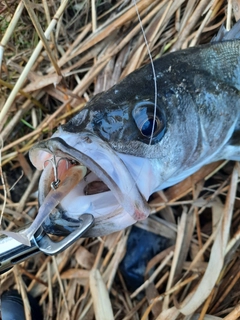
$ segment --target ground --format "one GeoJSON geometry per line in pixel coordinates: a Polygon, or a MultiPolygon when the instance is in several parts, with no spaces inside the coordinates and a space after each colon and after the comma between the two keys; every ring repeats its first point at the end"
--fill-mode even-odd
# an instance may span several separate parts
{"type": "MultiPolygon", "coordinates": [[[[223,161],[209,165],[181,183],[151,197],[150,202],[152,214],[147,223],[138,223],[140,227],[169,239],[167,247],[160,252],[155,252],[148,262],[144,275],[144,284],[133,292],[126,284],[120,264],[126,250],[130,229],[101,238],[81,239],[65,251],[52,258],[39,253],[1,276],[1,292],[11,288],[17,288],[24,298],[26,319],[30,319],[27,309],[26,291],[36,297],[44,312],[44,319],[114,319],[124,320],[131,319],[187,319],[183,314],[193,313],[192,319],[240,319],[239,262],[239,194],[237,185],[239,168],[236,163],[223,161]]],[[[0,33],[1,37],[0,56],[0,88],[1,174],[2,180],[1,191],[2,229],[13,229],[32,221],[38,209],[36,193],[39,175],[28,160],[28,151],[34,143],[50,137],[60,123],[64,123],[80,110],[93,95],[107,89],[134,70],[150,61],[134,3],[130,1],[28,1],[7,1],[0,1],[0,33]],[[48,30],[48,41],[43,35],[49,24],[53,27],[48,30]],[[46,40],[43,48],[38,45],[40,38],[46,40]]],[[[171,51],[210,42],[223,23],[228,30],[239,18],[240,2],[236,0],[228,1],[140,0],[137,5],[153,59],[171,51]]],[[[139,238],[139,246],[143,245],[139,238]]]]}

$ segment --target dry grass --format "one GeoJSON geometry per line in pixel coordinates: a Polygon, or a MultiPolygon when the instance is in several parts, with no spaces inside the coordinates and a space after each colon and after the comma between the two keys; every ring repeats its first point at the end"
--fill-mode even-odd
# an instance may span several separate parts
{"type": "MultiPolygon", "coordinates": [[[[181,183],[155,195],[150,203],[153,214],[146,223],[138,223],[141,227],[170,238],[174,245],[154,257],[148,264],[145,277],[146,281],[135,293],[128,292],[118,267],[125,253],[129,229],[98,239],[82,239],[54,258],[40,254],[3,275],[1,279],[1,290],[17,286],[25,300],[26,316],[29,320],[26,290],[38,298],[44,310],[44,319],[143,319],[240,319],[240,292],[239,243],[240,199],[236,197],[239,169],[238,164],[219,162],[206,167],[181,183]],[[138,292],[145,293],[139,301],[138,292]]],[[[1,73],[0,86],[0,112],[2,178],[5,184],[1,197],[3,215],[2,226],[9,229],[32,220],[37,211],[37,200],[29,197],[35,189],[38,176],[29,165],[26,153],[36,141],[50,137],[57,126],[79,111],[93,95],[110,87],[130,72],[150,61],[147,52],[134,6],[130,1],[116,1],[110,6],[111,1],[32,1],[26,0],[22,1],[0,0],[0,31],[3,37],[0,48],[1,73]],[[9,189],[19,176],[21,178],[12,194],[9,189]]],[[[239,18],[240,1],[204,0],[139,0],[138,7],[154,59],[166,52],[208,42],[223,23],[229,28],[239,18]]]]}

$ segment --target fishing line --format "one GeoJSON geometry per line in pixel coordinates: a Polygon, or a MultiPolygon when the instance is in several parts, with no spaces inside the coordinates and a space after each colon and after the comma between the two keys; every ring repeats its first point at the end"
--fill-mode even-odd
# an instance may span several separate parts
{"type": "Polygon", "coordinates": [[[146,45],[147,51],[149,56],[152,69],[154,85],[154,108],[153,121],[153,125],[150,138],[149,145],[151,145],[154,132],[155,128],[156,115],[157,101],[157,87],[156,74],[154,65],[150,49],[146,35],[142,22],[137,5],[136,0],[133,0],[138,18],[140,25],[141,30],[143,35],[144,41],[146,45]]]}
{"type": "MultiPolygon", "coordinates": [[[[158,92],[157,87],[156,74],[154,65],[150,49],[144,28],[137,5],[136,0],[133,0],[134,5],[136,10],[137,15],[140,25],[141,30],[144,40],[146,46],[152,69],[153,78],[154,84],[154,103],[153,122],[153,126],[151,132],[150,140],[148,145],[150,146],[152,142],[154,132],[156,123],[156,116],[157,100],[157,96],[158,92]]],[[[143,168],[144,165],[142,164],[137,175],[136,180],[135,178],[135,182],[136,184],[138,180],[139,181],[143,168]]],[[[131,191],[130,189],[129,193],[131,191]]]]}

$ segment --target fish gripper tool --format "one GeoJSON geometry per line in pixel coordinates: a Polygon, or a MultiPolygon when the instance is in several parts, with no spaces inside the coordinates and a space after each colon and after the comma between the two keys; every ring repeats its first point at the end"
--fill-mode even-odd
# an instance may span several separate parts
{"type": "MultiPolygon", "coordinates": [[[[38,253],[42,252],[48,255],[54,255],[63,251],[80,238],[93,226],[94,222],[94,217],[90,214],[84,214],[79,217],[80,226],[78,227],[72,232],[61,240],[56,242],[51,239],[41,226],[31,240],[31,245],[27,246],[10,237],[11,236],[1,235],[0,238],[0,275],[11,269],[15,265],[19,263],[24,261],[30,257],[38,253]]],[[[15,232],[20,232],[26,229],[29,226],[24,226],[26,227],[15,232]]]]}

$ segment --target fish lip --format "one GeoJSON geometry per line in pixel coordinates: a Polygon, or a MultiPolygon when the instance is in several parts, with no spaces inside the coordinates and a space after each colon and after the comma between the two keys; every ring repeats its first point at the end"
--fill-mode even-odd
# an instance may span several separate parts
{"type": "MultiPolygon", "coordinates": [[[[68,158],[77,161],[84,165],[97,175],[109,188],[118,201],[129,216],[128,221],[128,225],[124,225],[123,228],[136,222],[136,221],[145,219],[150,214],[150,209],[145,199],[140,193],[136,184],[133,180],[128,170],[122,161],[106,142],[103,141],[98,137],[90,133],[82,133],[74,134],[77,142],[72,146],[60,137],[56,136],[50,139],[39,143],[30,150],[30,158],[34,164],[34,159],[40,150],[56,156],[68,158]],[[106,170],[106,166],[100,165],[93,158],[97,147],[98,154],[109,158],[113,157],[114,165],[118,165],[119,174],[126,178],[131,187],[131,195],[126,190],[126,183],[121,183],[121,177],[118,177],[118,183],[116,183],[113,176],[106,170]]],[[[67,212],[58,208],[57,216],[55,219],[53,214],[44,222],[44,227],[47,232],[55,234],[66,234],[74,230],[78,225],[78,220],[75,221],[67,216],[67,212]]],[[[104,232],[101,232],[101,224],[106,223],[111,225],[114,215],[111,217],[107,216],[100,221],[96,221],[96,223],[88,234],[92,236],[96,236],[116,231],[107,232],[107,224],[103,227],[104,232]],[[96,229],[96,235],[94,233],[96,229]]],[[[45,194],[41,194],[39,199],[40,205],[45,194]]],[[[73,133],[67,133],[67,135],[73,135],[73,133]]]]}

